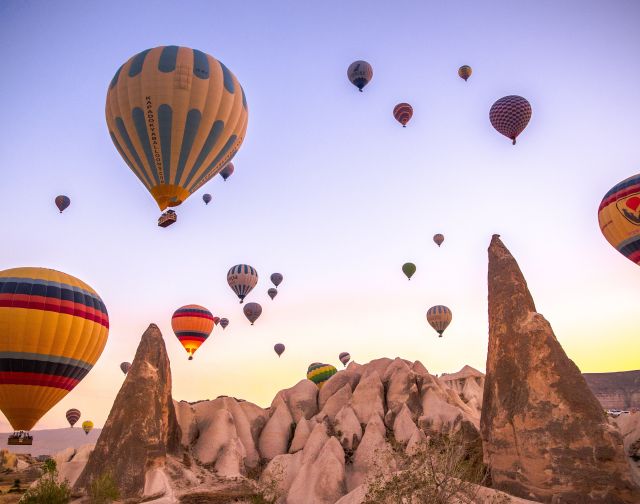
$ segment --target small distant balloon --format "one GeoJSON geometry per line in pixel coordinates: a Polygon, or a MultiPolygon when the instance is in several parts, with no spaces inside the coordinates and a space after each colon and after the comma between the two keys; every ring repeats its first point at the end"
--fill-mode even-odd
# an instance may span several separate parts
{"type": "Polygon", "coordinates": [[[232,267],[228,272],[227,277],[227,281],[229,285],[239,298],[241,303],[243,303],[244,299],[255,286],[258,281],[258,273],[253,267],[246,264],[239,264],[232,267]]]}
{"type": "Polygon", "coordinates": [[[399,103],[394,107],[393,111],[393,115],[396,120],[404,127],[406,127],[406,125],[412,117],[413,113],[413,109],[411,105],[407,103],[399,103]]]}
{"type": "Polygon", "coordinates": [[[278,287],[283,280],[283,275],[279,273],[275,273],[271,274],[270,278],[275,287],[278,287]]]}
{"type": "Polygon", "coordinates": [[[269,288],[267,293],[272,300],[276,297],[278,293],[277,289],[273,288],[269,288]]]}
{"type": "Polygon", "coordinates": [[[321,389],[325,382],[330,379],[333,375],[337,373],[337,369],[333,365],[318,363],[317,362],[311,364],[308,368],[307,374],[307,378],[317,385],[318,389],[321,389]]]}
{"type": "Polygon", "coordinates": [[[364,87],[370,82],[373,76],[373,70],[371,65],[367,62],[362,60],[359,60],[352,63],[348,68],[347,73],[349,81],[362,92],[364,87]]]}
{"type": "Polygon", "coordinates": [[[229,320],[226,318],[221,318],[220,320],[220,324],[224,331],[229,324],[229,320]]]}
{"type": "Polygon", "coordinates": [[[218,317],[214,316],[213,319],[215,325],[218,325],[221,319],[219,318],[221,317],[218,317]]]}
{"type": "Polygon", "coordinates": [[[122,372],[126,375],[128,372],[131,366],[131,363],[127,362],[123,362],[120,364],[120,368],[122,372]]]}
{"type": "Polygon", "coordinates": [[[440,247],[441,245],[444,241],[444,235],[442,234],[435,234],[433,238],[433,241],[440,247]]]}
{"type": "Polygon", "coordinates": [[[459,77],[467,81],[468,79],[472,74],[472,69],[471,67],[467,65],[463,65],[458,69],[458,73],[459,77]]]}
{"type": "Polygon", "coordinates": [[[442,305],[437,305],[430,308],[427,313],[427,320],[430,325],[437,331],[441,338],[443,333],[450,323],[452,319],[452,314],[451,310],[447,307],[442,305]]]}
{"type": "Polygon", "coordinates": [[[343,352],[339,354],[339,359],[343,364],[346,368],[347,363],[350,361],[351,357],[349,353],[347,352],[343,352]]]}
{"type": "Polygon", "coordinates": [[[81,417],[81,413],[78,409],[72,408],[73,409],[69,409],[66,413],[66,418],[68,422],[72,428],[79,419],[81,417]]]}
{"type": "Polygon", "coordinates": [[[211,194],[207,193],[205,193],[202,198],[206,205],[207,205],[211,202],[212,198],[211,194]]]}
{"type": "Polygon", "coordinates": [[[55,198],[55,203],[61,214],[65,209],[69,207],[70,203],[70,198],[64,195],[60,195],[55,198]]]}
{"type": "Polygon", "coordinates": [[[529,122],[532,114],[532,109],[530,104],[525,98],[515,95],[510,95],[497,100],[492,106],[490,110],[490,121],[493,126],[498,132],[512,140],[512,144],[516,145],[516,139],[521,132],[525,129],[529,122]]]}
{"type": "Polygon", "coordinates": [[[274,350],[277,354],[280,357],[285,350],[285,345],[281,343],[276,343],[278,344],[274,345],[274,350]]]}
{"type": "Polygon", "coordinates": [[[92,429],[93,429],[94,425],[92,421],[88,420],[82,423],[82,428],[84,431],[87,436],[92,429]]]}
{"type": "Polygon", "coordinates": [[[402,270],[403,272],[407,277],[409,281],[416,271],[416,265],[412,263],[408,262],[404,264],[403,263],[402,270]]]}
{"type": "Polygon", "coordinates": [[[253,302],[244,305],[243,311],[246,317],[251,323],[252,326],[254,323],[260,316],[262,312],[262,308],[260,304],[253,302]]]}
{"type": "Polygon", "coordinates": [[[234,172],[234,166],[232,162],[229,162],[221,171],[220,173],[224,181],[226,181],[234,172]]]}

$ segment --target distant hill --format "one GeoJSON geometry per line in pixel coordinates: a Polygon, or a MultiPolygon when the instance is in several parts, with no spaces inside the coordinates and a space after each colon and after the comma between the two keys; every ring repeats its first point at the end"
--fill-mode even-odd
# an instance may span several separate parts
{"type": "Polygon", "coordinates": [[[613,408],[618,409],[627,410],[631,408],[640,408],[640,369],[635,371],[600,373],[582,373],[589,387],[605,409],[609,409],[613,408]]]}
{"type": "Polygon", "coordinates": [[[69,447],[78,448],[86,444],[95,444],[101,432],[101,428],[94,428],[87,436],[81,428],[75,427],[73,428],[47,429],[30,431],[33,437],[33,442],[32,446],[7,446],[7,440],[11,432],[0,433],[0,448],[7,449],[11,452],[15,453],[30,454],[33,456],[44,455],[52,455],[69,447]]]}

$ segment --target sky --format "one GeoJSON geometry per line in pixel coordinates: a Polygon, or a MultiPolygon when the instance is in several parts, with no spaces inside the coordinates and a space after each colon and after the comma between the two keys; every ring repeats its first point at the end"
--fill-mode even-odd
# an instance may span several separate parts
{"type": "MultiPolygon", "coordinates": [[[[65,427],[64,411],[74,406],[99,427],[104,423],[124,378],[118,364],[132,360],[143,331],[153,322],[162,330],[171,362],[174,398],[192,401],[230,394],[267,407],[277,391],[303,380],[308,364],[317,360],[340,366],[337,355],[347,350],[358,363],[381,357],[421,360],[431,373],[454,372],[467,364],[484,371],[488,338],[486,250],[492,234],[498,232],[521,266],[539,310],[548,319],[565,351],[585,373],[640,369],[638,290],[640,269],[609,246],[598,228],[597,208],[607,189],[640,171],[640,117],[639,3],[632,1],[363,1],[112,1],[108,2],[7,0],[0,3],[0,38],[4,61],[0,83],[0,198],[4,215],[0,267],[41,266],[60,270],[82,279],[97,291],[109,310],[110,334],[104,352],[88,376],[41,420],[36,428],[65,427]],[[177,209],[179,222],[166,229],[157,227],[158,206],[117,153],[109,137],[103,112],[108,84],[120,65],[139,51],[161,45],[181,45],[200,49],[225,63],[243,85],[250,110],[246,140],[234,159],[236,173],[225,183],[217,176],[177,209]],[[201,304],[231,323],[225,331],[218,326],[190,362],[169,324],[174,309],[189,303],[201,304]],[[526,97],[534,108],[531,121],[514,146],[492,128],[487,115],[493,101],[511,93],[526,97]],[[262,303],[263,316],[251,327],[226,280],[227,269],[241,262],[256,267],[261,280],[246,300],[262,303]],[[360,58],[373,64],[374,78],[361,94],[346,78],[347,65],[360,58]],[[426,322],[427,308],[438,303],[451,307],[454,319],[441,340],[426,322]],[[415,115],[405,130],[391,116],[398,102],[411,102],[415,115]],[[285,276],[275,301],[268,299],[269,275],[277,270],[285,276]],[[60,215],[52,202],[58,193],[71,196],[71,207],[60,215]],[[400,268],[408,260],[418,267],[409,283],[400,268]],[[466,84],[456,73],[463,63],[474,69],[466,84]],[[431,240],[439,231],[447,238],[440,249],[431,240]],[[279,341],[287,346],[280,359],[272,349],[279,341]],[[205,191],[214,195],[208,207],[200,199],[205,191]]],[[[0,431],[11,429],[0,414],[0,431]]]]}

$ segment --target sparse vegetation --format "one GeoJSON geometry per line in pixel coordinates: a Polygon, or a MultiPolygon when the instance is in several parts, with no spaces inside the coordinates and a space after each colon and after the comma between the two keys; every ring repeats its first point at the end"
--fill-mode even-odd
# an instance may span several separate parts
{"type": "Polygon", "coordinates": [[[88,488],[88,495],[91,504],[109,504],[118,499],[120,492],[111,473],[107,472],[102,474],[91,482],[88,488]]]}
{"type": "Polygon", "coordinates": [[[372,475],[368,481],[368,490],[363,504],[415,504],[427,502],[431,504],[473,503],[479,487],[485,480],[485,469],[475,448],[466,443],[458,436],[434,436],[428,439],[427,444],[416,448],[411,454],[407,454],[401,445],[395,446],[393,452],[381,453],[376,462],[372,475]],[[391,474],[385,469],[392,466],[389,457],[394,457],[399,471],[391,474]]]}
{"type": "Polygon", "coordinates": [[[55,460],[49,458],[43,465],[43,475],[36,484],[25,493],[20,500],[20,504],[66,504],[70,501],[71,491],[68,481],[58,482],[57,479],[58,472],[55,460]]]}

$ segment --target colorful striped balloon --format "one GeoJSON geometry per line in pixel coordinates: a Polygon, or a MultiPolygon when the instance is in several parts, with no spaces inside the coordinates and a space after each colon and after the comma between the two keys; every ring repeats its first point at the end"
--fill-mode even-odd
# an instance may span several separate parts
{"type": "Polygon", "coordinates": [[[532,109],[530,104],[525,98],[515,95],[510,95],[497,100],[492,106],[490,110],[490,121],[493,126],[498,132],[512,140],[512,144],[515,145],[517,136],[525,129],[529,122],[532,114],[532,109]]]}
{"type": "Polygon", "coordinates": [[[311,364],[308,368],[307,374],[307,378],[317,385],[318,389],[321,389],[325,382],[330,379],[333,375],[337,373],[337,369],[333,365],[318,363],[317,362],[311,364]]]}
{"type": "Polygon", "coordinates": [[[234,156],[243,142],[248,122],[248,112],[245,94],[237,79],[226,66],[209,55],[191,48],[174,46],[162,46],[143,51],[131,58],[118,69],[109,86],[105,110],[108,128],[114,145],[126,163],[154,198],[161,210],[179,205],[219,172],[234,156]]]}
{"type": "Polygon", "coordinates": [[[88,420],[82,423],[82,428],[86,435],[88,435],[91,430],[93,429],[94,425],[92,421],[88,420]]]}
{"type": "Polygon", "coordinates": [[[258,275],[257,270],[250,266],[245,264],[239,264],[229,269],[227,276],[227,281],[229,285],[239,298],[241,303],[243,303],[244,298],[248,295],[258,282],[258,275]]]}
{"type": "Polygon", "coordinates": [[[72,428],[77,422],[81,416],[81,412],[77,409],[73,408],[66,411],[66,418],[68,422],[72,428]]]}
{"type": "Polygon", "coordinates": [[[373,76],[373,70],[371,65],[367,62],[362,60],[359,60],[352,63],[348,68],[347,73],[349,81],[362,92],[364,87],[370,82],[373,76]]]}
{"type": "Polygon", "coordinates": [[[347,352],[343,352],[339,354],[339,359],[343,364],[346,368],[347,363],[350,361],[351,357],[349,353],[347,352]]]}
{"type": "Polygon", "coordinates": [[[442,333],[446,330],[452,319],[452,314],[451,310],[447,307],[442,305],[437,305],[430,308],[427,313],[427,320],[430,325],[437,331],[440,337],[442,337],[442,333]]]}
{"type": "Polygon", "coordinates": [[[220,171],[220,175],[221,175],[224,181],[226,181],[234,172],[234,166],[232,162],[229,162],[228,164],[224,166],[224,168],[220,171]]]}
{"type": "Polygon", "coordinates": [[[465,83],[471,75],[472,73],[472,69],[469,65],[464,65],[459,68],[458,73],[459,77],[465,80],[465,83]]]}
{"type": "Polygon", "coordinates": [[[411,105],[407,103],[399,103],[394,107],[393,111],[393,115],[398,122],[402,124],[403,127],[406,127],[406,125],[412,117],[413,114],[413,110],[411,105]]]}
{"type": "Polygon", "coordinates": [[[624,180],[616,185],[606,193],[598,209],[598,217],[600,229],[609,243],[624,256],[640,266],[640,173],[624,180]]]}
{"type": "Polygon", "coordinates": [[[96,292],[89,286],[73,276],[52,269],[24,267],[0,271],[0,408],[16,431],[29,431],[47,411],[56,404],[85,377],[101,355],[108,337],[109,321],[106,307],[96,292]]]}
{"type": "Polygon", "coordinates": [[[209,336],[213,330],[214,326],[214,318],[211,312],[202,306],[194,304],[190,304],[182,307],[175,311],[172,317],[171,324],[176,336],[189,355],[189,360],[193,360],[193,355],[209,336]]]}

